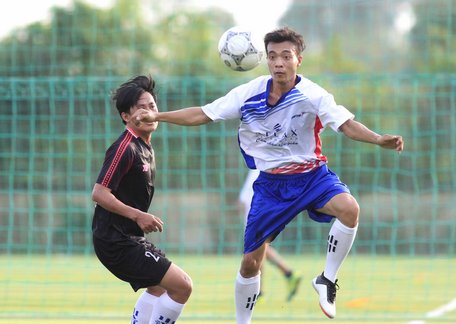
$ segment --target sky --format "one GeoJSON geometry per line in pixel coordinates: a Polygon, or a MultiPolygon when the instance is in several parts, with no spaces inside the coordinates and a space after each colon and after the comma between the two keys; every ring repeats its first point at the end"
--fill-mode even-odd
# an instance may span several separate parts
{"type": "MultiPolygon", "coordinates": [[[[237,25],[249,27],[263,34],[277,27],[277,22],[283,14],[292,0],[282,0],[280,6],[275,5],[265,6],[265,0],[185,0],[190,5],[194,5],[200,8],[218,6],[232,13],[237,25]],[[258,13],[258,8],[261,8],[261,14],[258,13]]],[[[1,7],[0,12],[0,38],[6,35],[15,28],[25,26],[31,23],[48,19],[50,15],[49,10],[52,6],[68,7],[72,2],[71,0],[0,0],[1,7]]],[[[84,2],[103,8],[112,6],[113,0],[84,0],[84,2]]],[[[160,0],[166,2],[167,0],[160,0]]]]}

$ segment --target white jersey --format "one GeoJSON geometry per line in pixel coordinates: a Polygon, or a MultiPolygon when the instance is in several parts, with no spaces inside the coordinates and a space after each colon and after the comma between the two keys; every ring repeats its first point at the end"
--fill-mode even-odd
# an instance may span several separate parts
{"type": "Polygon", "coordinates": [[[249,168],[276,173],[286,173],[293,168],[302,172],[306,172],[326,163],[327,159],[322,155],[320,134],[327,125],[335,131],[346,121],[355,117],[345,107],[336,104],[332,95],[318,85],[300,75],[295,86],[287,93],[283,95],[275,105],[269,105],[267,101],[272,82],[272,77],[268,75],[259,77],[245,84],[238,86],[222,97],[202,107],[203,112],[214,121],[241,119],[238,136],[241,151],[249,168]]]}

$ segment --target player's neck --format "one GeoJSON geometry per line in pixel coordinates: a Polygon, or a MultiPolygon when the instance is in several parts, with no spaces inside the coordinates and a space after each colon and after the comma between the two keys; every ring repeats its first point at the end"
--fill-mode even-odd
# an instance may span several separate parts
{"type": "Polygon", "coordinates": [[[141,135],[140,137],[144,142],[145,143],[150,146],[151,144],[151,134],[147,134],[149,135],[141,135]]]}
{"type": "Polygon", "coordinates": [[[291,82],[274,82],[272,83],[271,92],[270,94],[275,97],[277,97],[279,98],[286,93],[287,93],[293,88],[295,84],[294,81],[289,81],[291,82]]]}

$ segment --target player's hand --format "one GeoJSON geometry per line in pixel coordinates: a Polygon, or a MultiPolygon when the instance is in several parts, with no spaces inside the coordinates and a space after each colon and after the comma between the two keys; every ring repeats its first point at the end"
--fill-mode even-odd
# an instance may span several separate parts
{"type": "Polygon", "coordinates": [[[377,144],[383,148],[388,149],[393,149],[399,152],[403,152],[404,144],[402,136],[385,134],[385,135],[380,136],[377,141],[377,144]]]}
{"type": "Polygon", "coordinates": [[[151,123],[157,121],[157,118],[158,112],[156,111],[142,109],[138,109],[132,116],[134,124],[137,126],[139,126],[141,122],[151,123]]]}
{"type": "Polygon", "coordinates": [[[157,231],[162,232],[163,230],[163,222],[160,218],[148,213],[142,212],[141,212],[137,218],[136,221],[139,226],[144,233],[157,232],[157,231]]]}

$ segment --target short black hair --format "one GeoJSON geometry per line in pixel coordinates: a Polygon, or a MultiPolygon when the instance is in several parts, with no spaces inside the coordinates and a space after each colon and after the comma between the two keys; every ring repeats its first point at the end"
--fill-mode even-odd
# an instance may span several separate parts
{"type": "MultiPolygon", "coordinates": [[[[114,92],[112,96],[112,100],[115,101],[116,107],[120,115],[124,112],[129,112],[130,108],[134,106],[137,102],[143,93],[147,92],[151,94],[156,102],[155,85],[155,81],[149,76],[139,75],[141,76],[136,76],[119,86],[114,92]]],[[[126,124],[124,120],[122,119],[123,123],[126,124]]]]}
{"type": "Polygon", "coordinates": [[[288,27],[282,27],[266,34],[264,38],[264,42],[266,53],[267,55],[267,47],[269,43],[281,43],[287,41],[289,41],[295,45],[298,56],[302,52],[303,52],[306,47],[304,41],[303,36],[295,31],[288,27]]]}

